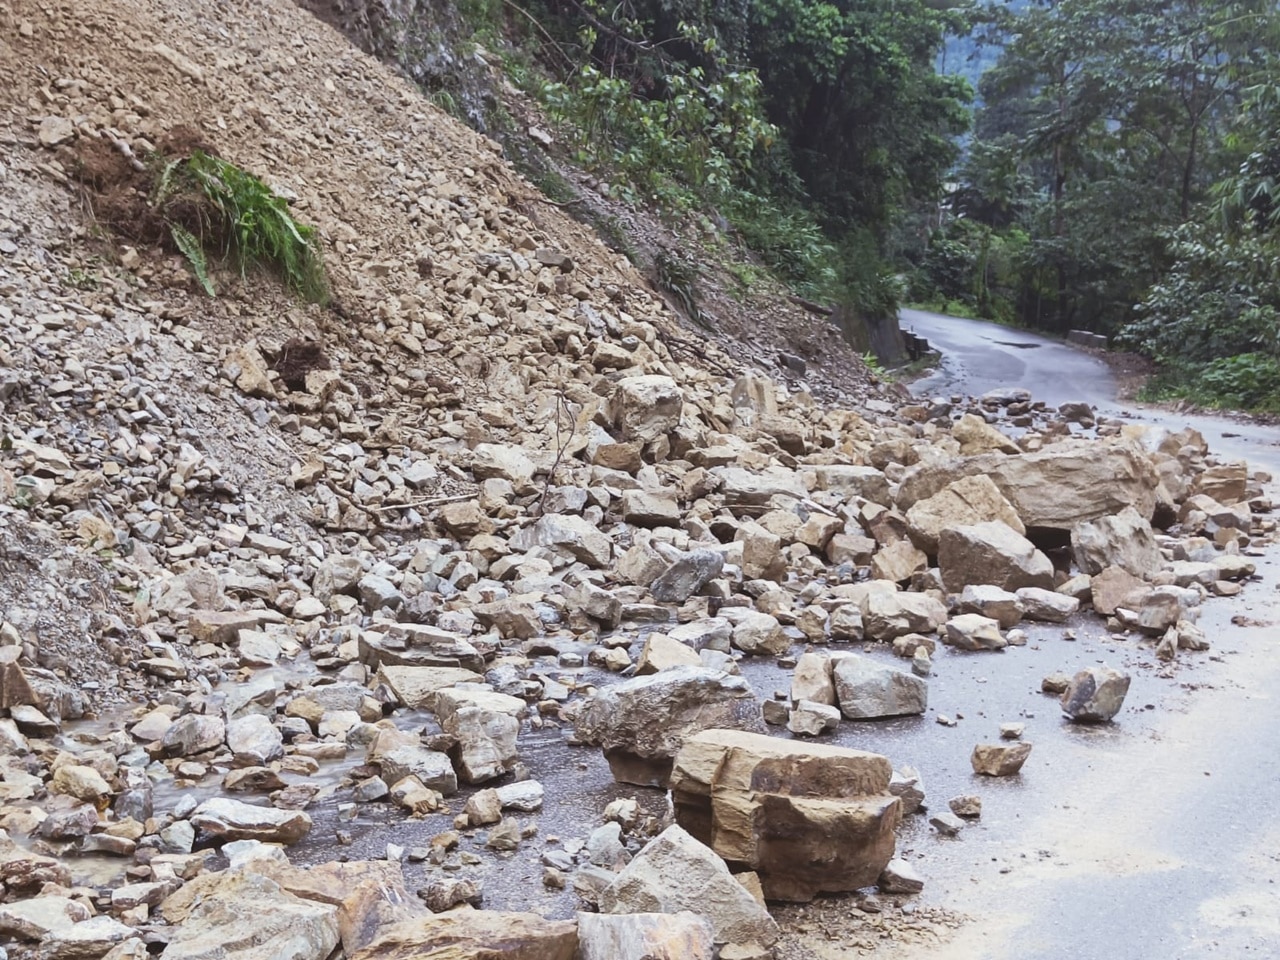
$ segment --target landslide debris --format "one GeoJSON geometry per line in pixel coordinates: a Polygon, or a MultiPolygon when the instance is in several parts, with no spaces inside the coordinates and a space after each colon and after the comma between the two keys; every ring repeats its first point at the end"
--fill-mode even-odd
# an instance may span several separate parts
{"type": "MultiPolygon", "coordinates": [[[[205,0],[43,4],[14,0],[0,12],[0,64],[13,79],[0,100],[0,304],[0,866],[0,932],[17,956],[299,956],[416,956],[449,941],[526,956],[568,956],[633,941],[694,956],[767,956],[780,931],[764,902],[878,882],[853,900],[884,929],[927,940],[952,919],[912,908],[929,858],[896,850],[894,826],[926,809],[923,777],[905,762],[815,742],[880,716],[928,713],[928,677],[968,657],[1035,656],[1018,624],[1092,615],[1169,677],[1211,643],[1194,623],[1203,601],[1240,592],[1275,530],[1259,473],[1212,455],[1202,437],[1053,412],[1023,397],[832,405],[681,333],[631,269],[554,212],[521,213],[534,195],[484,140],[446,119],[405,83],[282,0],[229,9],[205,0]],[[219,274],[220,298],[197,297],[182,258],[140,234],[121,247],[104,237],[76,182],[109,195],[114,184],[84,161],[119,140],[138,158],[183,124],[266,182],[318,231],[336,305],[298,304],[268,277],[219,274]],[[645,788],[569,789],[579,768],[608,769],[601,745],[622,781],[673,782],[677,810],[645,788]],[[861,837],[841,858],[821,863],[831,824],[861,837]],[[489,898],[549,915],[467,909],[489,898]],[[762,685],[774,670],[789,678],[779,695],[762,685]],[[698,900],[711,882],[724,895],[702,910],[698,900]],[[585,924],[570,918],[583,906],[606,911],[585,924]]],[[[1126,672],[1111,668],[1045,680],[1074,721],[1125,723],[1126,672]]],[[[1029,743],[980,744],[982,772],[1012,777],[1029,743]]],[[[940,813],[941,831],[965,822],[940,813]]]]}

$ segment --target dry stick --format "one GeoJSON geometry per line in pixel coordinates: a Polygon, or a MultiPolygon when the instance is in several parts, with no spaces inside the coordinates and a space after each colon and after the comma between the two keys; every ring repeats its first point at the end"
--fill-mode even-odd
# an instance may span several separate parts
{"type": "Polygon", "coordinates": [[[382,506],[376,506],[362,507],[366,510],[382,512],[414,508],[425,506],[432,506],[455,502],[459,502],[475,498],[477,494],[469,493],[443,497],[439,497],[407,502],[402,504],[394,504],[382,506]]]}
{"type": "Polygon", "coordinates": [[[540,518],[544,512],[545,499],[549,490],[564,454],[576,433],[576,420],[565,396],[563,384],[557,397],[556,416],[556,425],[557,453],[549,472],[541,493],[537,502],[537,514],[540,518]],[[562,407],[570,419],[571,426],[568,436],[561,442],[560,416],[562,407]]]}

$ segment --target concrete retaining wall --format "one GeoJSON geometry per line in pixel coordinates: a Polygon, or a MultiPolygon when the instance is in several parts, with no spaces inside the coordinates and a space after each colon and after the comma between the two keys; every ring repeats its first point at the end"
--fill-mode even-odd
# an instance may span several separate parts
{"type": "Polygon", "coordinates": [[[1067,336],[1067,341],[1079,345],[1104,350],[1108,348],[1108,340],[1105,336],[1082,330],[1070,330],[1067,336]]]}

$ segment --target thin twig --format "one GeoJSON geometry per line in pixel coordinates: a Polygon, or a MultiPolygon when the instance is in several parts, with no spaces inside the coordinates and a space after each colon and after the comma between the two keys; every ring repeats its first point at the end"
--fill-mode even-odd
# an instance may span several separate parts
{"type": "Polygon", "coordinates": [[[554,48],[564,61],[571,71],[576,69],[576,64],[568,55],[542,24],[526,10],[511,0],[503,0],[503,3],[522,15],[531,22],[554,48]]]}
{"type": "Polygon", "coordinates": [[[557,452],[536,505],[536,514],[540,517],[544,514],[545,500],[565,452],[572,441],[576,431],[576,419],[564,393],[564,388],[562,384],[557,398],[556,415],[556,432],[557,452]],[[569,434],[561,442],[561,429],[560,420],[562,407],[569,418],[570,426],[569,434]]]}
{"type": "Polygon", "coordinates": [[[430,498],[398,504],[394,504],[382,506],[365,506],[361,508],[369,511],[386,512],[397,510],[439,505],[454,502],[459,502],[475,498],[477,494],[469,493],[451,496],[430,498]]]}

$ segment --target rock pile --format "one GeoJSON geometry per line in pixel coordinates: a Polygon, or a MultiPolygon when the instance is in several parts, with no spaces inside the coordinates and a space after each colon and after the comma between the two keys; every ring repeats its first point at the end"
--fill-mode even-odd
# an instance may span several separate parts
{"type": "MultiPolygon", "coordinates": [[[[897,819],[920,806],[919,780],[874,755],[764,734],[766,721],[805,738],[928,710],[928,676],[949,658],[1006,649],[1023,620],[1058,623],[1089,608],[1175,659],[1208,644],[1193,622],[1205,597],[1234,595],[1254,571],[1248,555],[1275,532],[1257,473],[1211,456],[1202,437],[1047,411],[1023,398],[835,406],[676,336],[661,301],[557,214],[529,214],[534,195],[482,140],[449,126],[416,93],[282,1],[226,11],[208,0],[48,6],[13,0],[3,47],[43,70],[16,69],[1,102],[12,149],[0,162],[0,396],[7,417],[0,459],[0,883],[0,933],[46,957],[255,957],[415,957],[448,940],[526,956],[650,955],[766,955],[778,934],[762,902],[872,885],[918,890],[919,877],[893,856],[897,819]],[[267,278],[252,278],[218,301],[192,299],[182,264],[160,251],[125,249],[119,265],[94,261],[68,187],[84,142],[140,156],[172,127],[205,121],[240,162],[269,176],[321,230],[342,318],[286,302],[267,278]],[[536,843],[538,810],[559,802],[555,783],[532,780],[527,747],[533,739],[599,746],[620,782],[672,787],[678,825],[651,822],[625,801],[573,848],[540,841],[544,884],[603,910],[574,922],[480,911],[483,867],[536,843]],[[349,823],[441,819],[429,848],[404,850],[390,830],[385,860],[292,868],[282,848],[350,842],[349,823]],[[741,675],[762,660],[793,671],[790,689],[773,698],[741,675]],[[400,861],[425,864],[424,906],[405,893],[400,861]],[[86,859],[112,879],[88,883],[86,859]],[[231,868],[209,869],[215,846],[231,868]]],[[[1097,722],[1119,716],[1128,682],[1116,671],[1090,670],[1056,687],[1070,719],[1097,722]]],[[[1031,747],[1000,743],[974,751],[974,769],[1008,774],[1031,747]]]]}

